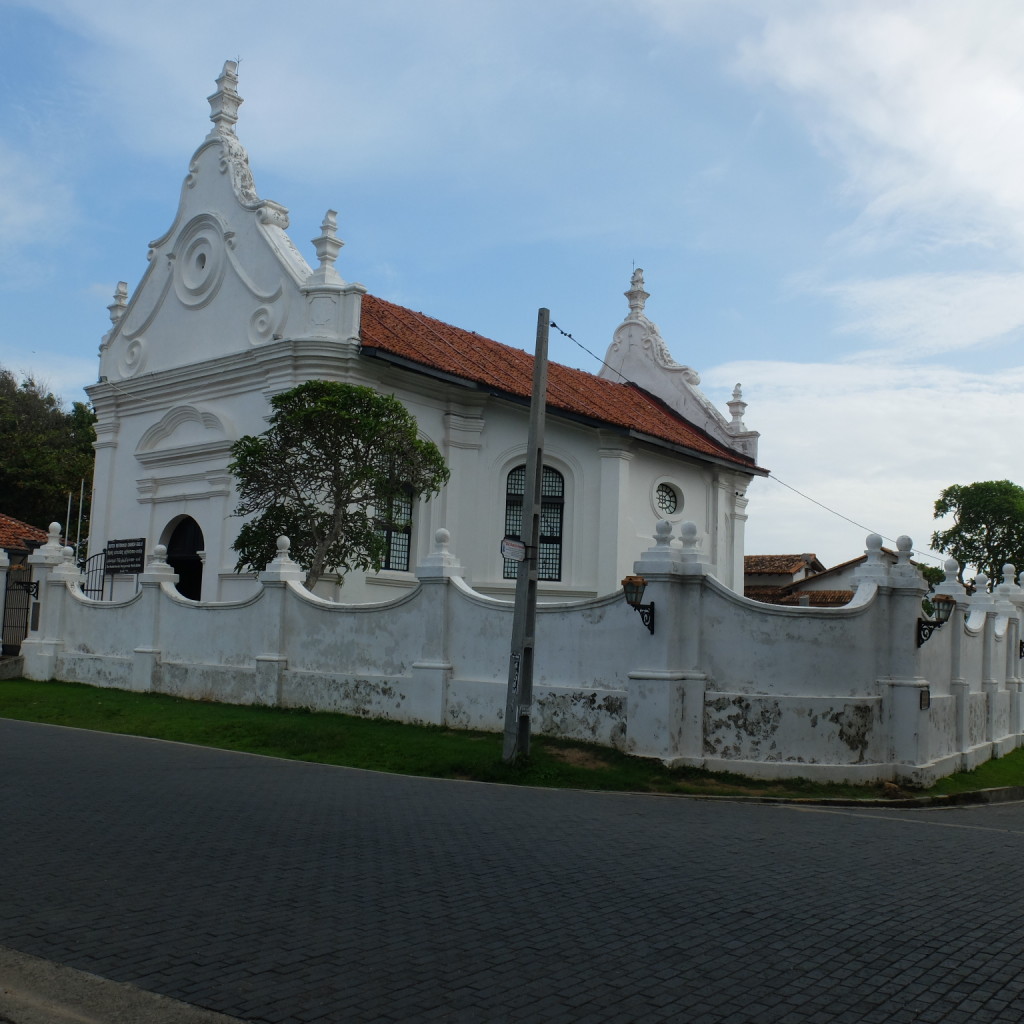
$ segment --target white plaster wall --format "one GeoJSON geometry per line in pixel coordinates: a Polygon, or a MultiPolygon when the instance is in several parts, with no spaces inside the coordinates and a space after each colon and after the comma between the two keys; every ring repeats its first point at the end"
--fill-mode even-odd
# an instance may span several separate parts
{"type": "Polygon", "coordinates": [[[847,765],[884,760],[884,737],[882,729],[882,702],[880,696],[843,699],[834,697],[788,696],[761,694],[707,692],[704,703],[704,751],[710,767],[728,767],[728,762],[790,762],[802,764],[847,765]]]}
{"type": "MultiPolygon", "coordinates": [[[[1013,748],[1024,738],[1016,679],[1005,681],[1007,632],[992,643],[981,628],[960,635],[961,673],[968,684],[951,689],[953,624],[935,633],[923,649],[915,646],[917,595],[913,587],[887,588],[864,582],[853,605],[838,609],[780,609],[745,600],[693,566],[662,537],[641,563],[656,577],[657,627],[652,636],[619,595],[541,606],[537,614],[534,718],[536,731],[597,742],[665,760],[768,777],[803,775],[835,780],[907,779],[921,783],[1013,748]],[[982,646],[993,643],[992,673],[987,683],[980,678],[982,646]]],[[[26,671],[34,678],[59,678],[234,702],[302,706],[466,728],[502,728],[513,610],[511,602],[478,593],[456,575],[433,575],[427,566],[415,589],[374,605],[332,603],[309,594],[296,582],[271,582],[244,601],[197,604],[178,597],[156,568],[146,577],[141,594],[120,604],[89,601],[72,583],[72,569],[44,584],[42,626],[27,639],[26,671]]]]}
{"type": "Polygon", "coordinates": [[[682,624],[682,628],[701,629],[705,669],[713,683],[727,683],[731,692],[773,694],[812,693],[819,696],[869,696],[877,693],[877,625],[873,604],[863,601],[836,609],[787,608],[767,605],[744,598],[713,582],[705,589],[701,623],[682,624]]]}

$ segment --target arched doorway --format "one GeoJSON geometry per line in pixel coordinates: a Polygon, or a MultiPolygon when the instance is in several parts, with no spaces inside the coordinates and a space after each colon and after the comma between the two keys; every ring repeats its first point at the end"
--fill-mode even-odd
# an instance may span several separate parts
{"type": "Polygon", "coordinates": [[[175,524],[166,542],[167,552],[166,559],[180,578],[175,587],[182,596],[194,600],[201,600],[203,564],[198,554],[205,549],[203,533],[198,523],[189,516],[183,516],[175,524]]]}

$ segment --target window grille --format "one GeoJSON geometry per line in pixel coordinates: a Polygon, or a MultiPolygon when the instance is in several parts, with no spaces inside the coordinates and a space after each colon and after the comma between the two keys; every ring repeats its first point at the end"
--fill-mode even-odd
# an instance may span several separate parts
{"type": "Polygon", "coordinates": [[[677,512],[679,505],[678,495],[674,488],[667,484],[663,483],[657,486],[655,494],[656,503],[659,510],[666,515],[672,515],[677,512]]]}
{"type": "Polygon", "coordinates": [[[410,491],[392,499],[389,504],[387,518],[381,521],[377,533],[385,539],[386,549],[381,568],[389,570],[408,571],[410,567],[411,529],[413,495],[410,491]]]}
{"type": "MultiPolygon", "coordinates": [[[[564,478],[558,471],[546,466],[542,470],[541,494],[540,541],[538,555],[538,580],[561,581],[561,573],[564,507],[564,478]]],[[[523,515],[526,469],[524,465],[513,468],[508,474],[505,513],[505,535],[522,541],[523,515]]],[[[515,579],[518,575],[519,562],[509,559],[504,559],[503,579],[515,579]]]]}

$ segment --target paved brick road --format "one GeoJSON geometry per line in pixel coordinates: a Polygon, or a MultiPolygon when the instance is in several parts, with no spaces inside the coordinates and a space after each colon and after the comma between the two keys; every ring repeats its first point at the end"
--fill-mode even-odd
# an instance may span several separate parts
{"type": "Polygon", "coordinates": [[[395,777],[0,720],[0,944],[254,1022],[684,1022],[690,1024],[933,1022],[1021,1022],[1024,1015],[1024,805],[919,812],[815,809],[517,789],[395,777]]]}

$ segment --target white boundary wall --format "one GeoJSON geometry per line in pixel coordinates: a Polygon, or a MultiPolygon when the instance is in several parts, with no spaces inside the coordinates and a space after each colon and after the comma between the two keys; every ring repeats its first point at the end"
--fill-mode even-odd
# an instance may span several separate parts
{"type": "MultiPolygon", "coordinates": [[[[911,540],[900,538],[900,562],[890,568],[880,556],[881,539],[872,534],[852,604],[841,608],[777,607],[749,601],[720,584],[701,560],[693,524],[683,524],[683,539],[672,539],[670,522],[661,521],[654,546],[635,565],[657,610],[653,635],[625,604],[622,594],[537,608],[534,731],[550,735],[584,739],[663,761],[758,776],[920,784],[1007,752],[1023,740],[1019,643],[1024,593],[1013,581],[1012,566],[994,592],[967,597],[950,562],[940,588],[957,602],[952,620],[918,648],[917,623],[926,586],[909,560],[911,540]]],[[[192,602],[177,595],[172,571],[156,548],[134,598],[116,602],[97,602],[82,595],[79,575],[52,526],[50,542],[31,557],[40,587],[40,622],[22,647],[28,678],[51,678],[200,699],[311,708],[411,722],[493,730],[502,729],[513,603],[476,593],[464,581],[444,530],[438,530],[435,549],[417,569],[419,587],[396,600],[374,604],[336,604],[308,593],[283,539],[257,593],[242,602],[192,602]]]]}

